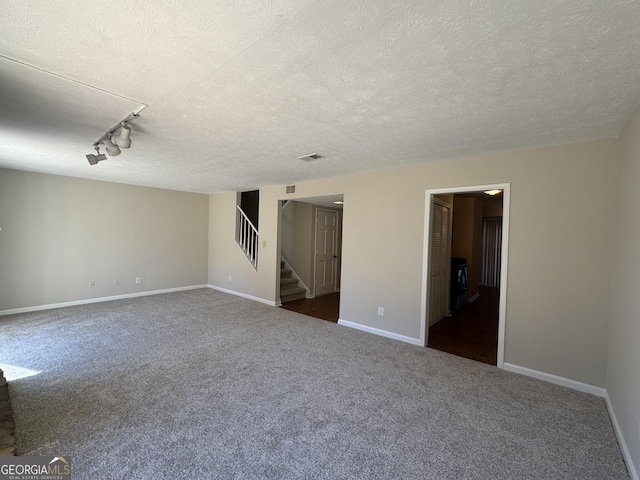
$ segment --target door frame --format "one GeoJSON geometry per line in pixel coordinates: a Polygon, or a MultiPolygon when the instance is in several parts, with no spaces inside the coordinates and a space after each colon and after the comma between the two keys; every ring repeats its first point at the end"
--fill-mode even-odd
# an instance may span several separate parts
{"type": "Polygon", "coordinates": [[[510,183],[500,183],[492,184],[430,189],[425,189],[425,208],[423,242],[423,258],[421,300],[420,344],[426,348],[428,341],[428,320],[430,299],[428,279],[430,278],[431,206],[435,194],[457,194],[499,189],[503,190],[503,216],[500,285],[497,361],[497,367],[504,370],[504,361],[506,318],[508,255],[508,242],[510,207],[510,183]]]}

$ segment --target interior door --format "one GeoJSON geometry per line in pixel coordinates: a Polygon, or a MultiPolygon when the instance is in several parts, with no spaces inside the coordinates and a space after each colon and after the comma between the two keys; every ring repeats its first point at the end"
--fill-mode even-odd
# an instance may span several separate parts
{"type": "Polygon", "coordinates": [[[316,244],[315,289],[315,295],[321,295],[336,292],[338,256],[338,211],[326,210],[318,208],[316,211],[316,244]]]}
{"type": "Polygon", "coordinates": [[[436,323],[449,313],[450,246],[451,242],[450,234],[451,230],[451,207],[438,203],[434,200],[432,204],[431,244],[430,275],[429,283],[430,287],[430,293],[429,326],[436,323]]]}

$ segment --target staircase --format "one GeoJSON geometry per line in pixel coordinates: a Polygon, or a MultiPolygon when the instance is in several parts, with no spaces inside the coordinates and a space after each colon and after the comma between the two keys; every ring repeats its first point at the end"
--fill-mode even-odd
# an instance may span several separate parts
{"type": "Polygon", "coordinates": [[[237,206],[236,242],[243,252],[255,270],[257,271],[257,259],[259,235],[257,230],[240,206],[237,206]]]}
{"type": "Polygon", "coordinates": [[[306,294],[306,289],[299,286],[298,283],[298,279],[292,277],[292,272],[290,269],[284,268],[284,262],[281,262],[280,279],[280,293],[281,303],[285,303],[291,301],[305,298],[306,294]]]}

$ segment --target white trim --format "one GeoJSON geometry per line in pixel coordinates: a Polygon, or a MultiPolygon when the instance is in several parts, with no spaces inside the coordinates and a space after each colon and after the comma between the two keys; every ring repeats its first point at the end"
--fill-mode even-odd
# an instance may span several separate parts
{"type": "Polygon", "coordinates": [[[600,397],[602,397],[605,401],[609,416],[630,477],[633,480],[640,480],[640,478],[634,464],[623,434],[619,424],[612,404],[606,389],[555,375],[531,369],[508,363],[504,363],[504,370],[538,379],[600,397]]]}
{"type": "Polygon", "coordinates": [[[500,187],[503,191],[502,239],[501,265],[500,286],[498,336],[497,359],[497,368],[504,368],[505,337],[506,327],[507,284],[509,240],[510,210],[510,184],[505,184],[500,187]]]}
{"type": "Polygon", "coordinates": [[[503,368],[507,371],[520,374],[558,385],[570,388],[579,391],[595,395],[596,396],[605,398],[606,390],[603,388],[551,374],[516,365],[505,362],[503,368]]]}
{"type": "Polygon", "coordinates": [[[639,474],[634,465],[632,458],[621,429],[616,417],[615,412],[607,391],[605,390],[604,398],[612,424],[627,467],[628,472],[632,480],[640,480],[639,474]]]}
{"type": "Polygon", "coordinates": [[[27,307],[0,311],[0,316],[46,310],[81,305],[117,300],[169,293],[196,289],[207,288],[207,284],[182,287],[179,287],[159,290],[139,292],[106,297],[102,297],[73,301],[27,307]]]}
{"type": "Polygon", "coordinates": [[[384,330],[356,323],[341,319],[338,320],[338,325],[340,325],[352,328],[369,333],[400,341],[414,345],[423,346],[420,339],[406,336],[398,334],[384,330]]]}
{"type": "Polygon", "coordinates": [[[470,303],[471,303],[480,297],[479,291],[478,293],[477,293],[471,297],[470,297],[466,300],[470,303]]]}
{"type": "Polygon", "coordinates": [[[281,306],[281,302],[276,302],[257,297],[247,294],[241,292],[235,291],[209,284],[205,287],[219,291],[241,297],[262,303],[271,306],[281,306]]]}
{"type": "Polygon", "coordinates": [[[474,192],[495,189],[503,189],[503,210],[500,288],[497,360],[497,368],[504,368],[504,358],[506,323],[507,283],[508,255],[509,220],[510,212],[510,183],[499,183],[501,184],[480,185],[453,187],[434,189],[425,189],[425,196],[424,231],[423,238],[423,261],[420,322],[420,341],[422,346],[426,346],[428,342],[427,314],[429,304],[428,291],[429,259],[431,220],[431,203],[434,195],[443,194],[452,194],[474,192]]]}

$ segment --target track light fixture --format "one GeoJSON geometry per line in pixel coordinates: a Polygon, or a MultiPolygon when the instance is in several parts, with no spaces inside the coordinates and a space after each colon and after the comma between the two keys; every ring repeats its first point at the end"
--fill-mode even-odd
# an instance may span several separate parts
{"type": "Polygon", "coordinates": [[[126,122],[121,122],[121,126],[119,134],[113,139],[114,143],[120,147],[126,149],[130,148],[131,142],[130,135],[132,130],[128,126],[126,122]]]}
{"type": "Polygon", "coordinates": [[[111,156],[118,156],[121,152],[120,148],[116,145],[112,143],[111,136],[104,138],[103,142],[106,148],[107,153],[111,156]]]}
{"type": "Polygon", "coordinates": [[[90,154],[86,155],[87,160],[89,161],[90,165],[96,165],[99,161],[106,160],[107,158],[105,154],[101,154],[98,146],[95,146],[95,151],[96,149],[97,154],[90,154]]]}
{"type": "Polygon", "coordinates": [[[131,133],[130,122],[139,117],[139,113],[147,106],[145,105],[136,111],[131,113],[107,131],[92,144],[98,153],[97,155],[92,154],[86,155],[87,159],[91,165],[95,165],[100,161],[107,159],[106,155],[100,154],[99,147],[100,143],[104,145],[107,153],[111,156],[117,156],[121,153],[121,149],[128,149],[131,145],[131,133]]]}

